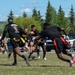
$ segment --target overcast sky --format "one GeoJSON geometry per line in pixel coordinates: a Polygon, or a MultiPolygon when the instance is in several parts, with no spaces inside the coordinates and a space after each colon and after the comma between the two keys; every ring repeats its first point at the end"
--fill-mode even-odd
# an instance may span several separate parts
{"type": "MultiPolygon", "coordinates": [[[[48,0],[0,0],[0,21],[6,21],[8,17],[7,17],[9,14],[11,9],[13,11],[14,15],[14,16],[18,17],[16,16],[21,16],[22,15],[24,11],[28,14],[26,15],[32,15],[32,11],[34,7],[35,7],[38,12],[39,9],[44,18],[46,10],[48,2],[48,0]]],[[[71,10],[71,6],[72,4],[75,12],[75,0],[49,0],[51,4],[55,9],[57,11],[58,11],[60,4],[62,7],[63,11],[64,11],[66,16],[70,15],[69,14],[70,8],[71,10]]]]}

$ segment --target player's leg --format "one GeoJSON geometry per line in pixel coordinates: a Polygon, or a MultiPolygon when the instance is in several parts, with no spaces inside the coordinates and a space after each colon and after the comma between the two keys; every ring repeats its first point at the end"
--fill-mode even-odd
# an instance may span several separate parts
{"type": "Polygon", "coordinates": [[[36,46],[37,58],[40,59],[40,49],[39,51],[40,48],[37,44],[36,46]]]}
{"type": "Polygon", "coordinates": [[[41,46],[43,50],[43,59],[46,60],[47,60],[46,55],[46,46],[43,44],[41,44],[41,46]]]}
{"type": "Polygon", "coordinates": [[[32,59],[36,57],[32,56],[32,54],[33,54],[35,50],[35,46],[31,47],[29,47],[30,51],[29,54],[28,59],[32,58],[32,59]]]}
{"type": "Polygon", "coordinates": [[[20,47],[16,47],[15,50],[17,54],[25,60],[27,65],[30,66],[28,59],[25,55],[24,56],[20,50],[20,47]]]}
{"type": "Polygon", "coordinates": [[[29,54],[28,58],[29,60],[32,56],[33,52],[34,52],[36,47],[35,46],[33,41],[30,41],[29,44],[29,54]]]}
{"type": "Polygon", "coordinates": [[[75,55],[64,49],[62,52],[64,52],[62,53],[69,56],[73,59],[75,56],[75,55]]]}
{"type": "Polygon", "coordinates": [[[13,55],[14,61],[12,65],[17,65],[17,55],[15,50],[13,48],[13,55]]]}
{"type": "Polygon", "coordinates": [[[61,60],[69,63],[70,65],[71,67],[74,62],[73,61],[66,58],[61,55],[63,54],[57,51],[56,52],[56,53],[59,59],[61,59],[61,60]]]}

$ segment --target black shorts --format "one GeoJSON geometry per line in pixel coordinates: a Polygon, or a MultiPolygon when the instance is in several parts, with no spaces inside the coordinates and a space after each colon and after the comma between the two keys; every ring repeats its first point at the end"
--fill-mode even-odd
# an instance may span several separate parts
{"type": "Polygon", "coordinates": [[[11,40],[12,47],[15,48],[19,46],[19,43],[17,42],[13,42],[15,41],[11,40]]]}
{"type": "Polygon", "coordinates": [[[39,46],[43,47],[44,43],[40,42],[39,44],[38,42],[38,46],[39,46]]]}
{"type": "Polygon", "coordinates": [[[65,54],[66,53],[66,49],[64,44],[60,38],[56,38],[57,48],[59,49],[55,49],[56,53],[61,53],[61,52],[65,54]]]}

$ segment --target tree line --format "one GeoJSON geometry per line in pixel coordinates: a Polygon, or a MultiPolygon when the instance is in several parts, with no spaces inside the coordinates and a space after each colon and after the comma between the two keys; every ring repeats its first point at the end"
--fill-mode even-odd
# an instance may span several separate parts
{"type": "MultiPolygon", "coordinates": [[[[61,5],[60,5],[57,13],[55,9],[50,3],[50,1],[48,1],[47,10],[46,8],[45,18],[42,18],[42,16],[39,9],[39,11],[36,10],[36,8],[33,9],[32,14],[31,16],[28,16],[26,12],[23,12],[22,16],[16,17],[14,15],[12,9],[10,12],[8,17],[10,17],[10,16],[14,18],[14,22],[21,26],[23,29],[26,25],[27,28],[28,26],[29,30],[32,24],[36,26],[36,27],[39,31],[42,30],[42,26],[44,22],[48,22],[51,26],[55,26],[54,25],[61,27],[64,27],[66,31],[68,34],[71,33],[75,33],[75,15],[74,10],[72,4],[71,6],[70,13],[69,11],[69,16],[67,17],[65,17],[65,12],[63,10],[61,5]]],[[[7,23],[8,22],[4,23],[3,27],[4,29],[4,27],[7,23]]]]}

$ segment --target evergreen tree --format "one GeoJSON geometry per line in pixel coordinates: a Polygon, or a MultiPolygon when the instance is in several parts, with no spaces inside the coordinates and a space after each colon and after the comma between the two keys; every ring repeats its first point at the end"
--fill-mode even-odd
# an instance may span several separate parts
{"type": "Polygon", "coordinates": [[[55,25],[56,23],[56,12],[54,8],[50,5],[50,1],[48,1],[48,4],[46,12],[46,22],[47,22],[51,25],[55,25]]]}
{"type": "Polygon", "coordinates": [[[59,9],[57,15],[57,24],[59,27],[63,27],[64,28],[68,31],[68,20],[65,16],[65,14],[61,6],[59,6],[59,9]]]}
{"type": "Polygon", "coordinates": [[[41,13],[40,15],[40,11],[38,11],[38,19],[41,23],[41,26],[44,22],[44,18],[43,20],[41,13]]]}
{"type": "Polygon", "coordinates": [[[36,18],[34,19],[37,20],[38,20],[38,15],[36,9],[34,7],[32,17],[36,18]]]}
{"type": "Polygon", "coordinates": [[[38,11],[38,18],[41,22],[41,17],[42,17],[40,13],[40,11],[38,11]]]}
{"type": "Polygon", "coordinates": [[[23,12],[23,17],[26,18],[27,16],[26,12],[23,12]]]}
{"type": "Polygon", "coordinates": [[[13,11],[11,10],[8,16],[8,17],[12,17],[13,19],[13,11]]]}
{"type": "Polygon", "coordinates": [[[75,29],[74,20],[74,10],[72,5],[71,4],[71,9],[69,18],[70,24],[69,23],[70,27],[70,33],[75,33],[75,29]]]}

